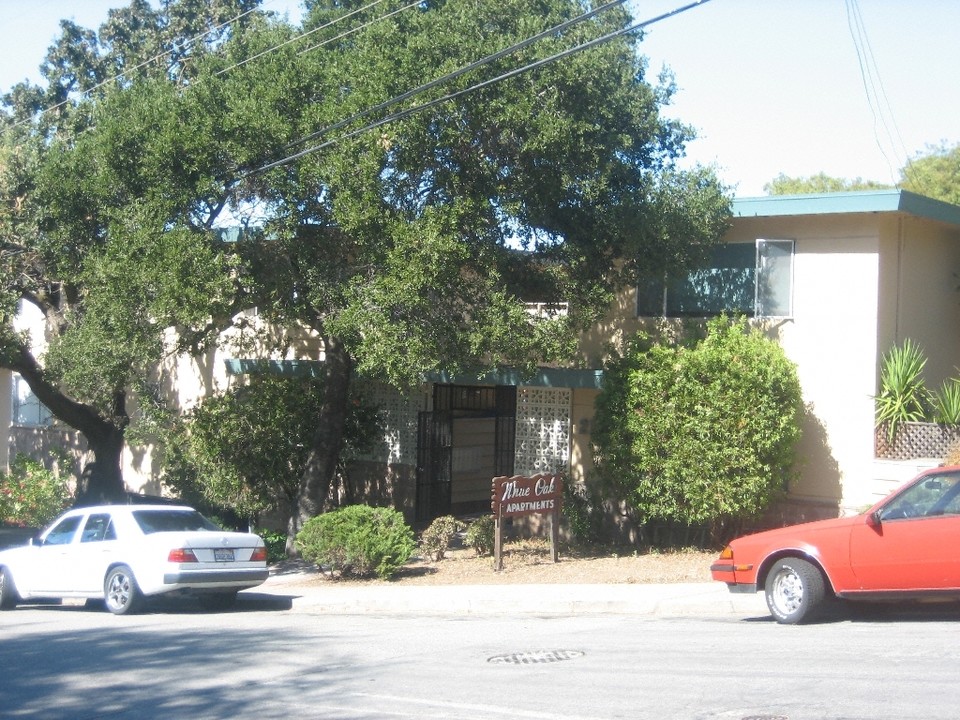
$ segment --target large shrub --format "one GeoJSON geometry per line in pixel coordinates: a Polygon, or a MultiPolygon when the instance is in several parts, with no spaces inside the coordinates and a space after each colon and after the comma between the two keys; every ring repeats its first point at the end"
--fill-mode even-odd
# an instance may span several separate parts
{"type": "Polygon", "coordinates": [[[307,521],[296,537],[296,545],[303,558],[329,570],[334,574],[366,577],[374,574],[381,578],[390,578],[410,559],[416,547],[412,530],[405,522],[401,513],[391,508],[352,505],[320,515],[307,521]]]}
{"type": "Polygon", "coordinates": [[[599,478],[634,510],[641,523],[707,527],[718,539],[732,525],[761,513],[784,489],[791,475],[795,446],[800,434],[801,391],[795,367],[778,345],[756,330],[749,329],[745,320],[720,317],[709,322],[706,337],[694,345],[652,344],[639,338],[605,371],[603,389],[598,399],[594,437],[599,478]]]}
{"type": "Polygon", "coordinates": [[[58,472],[46,469],[41,462],[19,453],[10,467],[10,473],[0,473],[0,522],[25,527],[43,527],[63,511],[71,501],[71,495],[65,479],[58,472]]]}
{"type": "MultiPolygon", "coordinates": [[[[256,518],[263,514],[272,514],[286,524],[299,514],[297,500],[324,394],[323,384],[316,379],[263,375],[252,375],[248,383],[207,398],[183,418],[166,437],[164,481],[188,502],[226,509],[242,517],[256,518]]],[[[377,408],[358,392],[354,394],[345,425],[344,456],[370,451],[371,439],[378,436],[377,408]]]]}

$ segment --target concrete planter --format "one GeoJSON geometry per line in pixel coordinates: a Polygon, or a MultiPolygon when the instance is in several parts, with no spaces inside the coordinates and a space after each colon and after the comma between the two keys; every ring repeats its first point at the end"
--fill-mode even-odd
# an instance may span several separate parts
{"type": "Polygon", "coordinates": [[[892,443],[890,442],[886,424],[875,429],[875,454],[878,459],[905,460],[928,458],[944,459],[953,446],[960,445],[960,426],[932,423],[907,422],[900,423],[892,443]]]}

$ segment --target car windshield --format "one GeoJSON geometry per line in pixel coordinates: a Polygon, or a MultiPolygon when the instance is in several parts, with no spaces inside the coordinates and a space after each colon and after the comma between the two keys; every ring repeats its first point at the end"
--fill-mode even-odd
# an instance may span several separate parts
{"type": "Polygon", "coordinates": [[[198,512],[193,510],[151,509],[149,510],[133,510],[133,516],[144,534],[163,532],[201,531],[220,531],[221,529],[198,512]]]}
{"type": "Polygon", "coordinates": [[[881,520],[890,520],[960,514],[960,473],[951,472],[933,474],[919,481],[899,494],[880,511],[881,520]]]}

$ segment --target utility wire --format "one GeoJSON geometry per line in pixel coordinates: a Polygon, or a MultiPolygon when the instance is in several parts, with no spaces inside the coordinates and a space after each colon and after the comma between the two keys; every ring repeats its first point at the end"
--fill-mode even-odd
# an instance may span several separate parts
{"type": "MultiPolygon", "coordinates": [[[[287,45],[302,39],[336,24],[353,16],[363,12],[380,4],[386,0],[374,0],[374,1],[362,7],[356,9],[308,31],[295,36],[289,39],[217,72],[217,76],[224,74],[236,68],[258,59],[287,45]]],[[[390,15],[375,19],[374,21],[390,16],[390,15]]],[[[415,5],[420,3],[412,3],[415,5]]]]}
{"type": "MultiPolygon", "coordinates": [[[[677,15],[704,4],[711,0],[697,0],[649,19],[612,32],[542,59],[517,68],[471,86],[410,108],[397,112],[342,135],[247,172],[245,176],[257,174],[283,165],[368,131],[402,119],[470,93],[595,47],[614,39],[634,32],[677,15]]],[[[342,122],[317,132],[315,136],[324,134],[334,127],[342,127],[342,122]]],[[[437,84],[446,80],[445,76],[433,82],[437,84]]],[[[394,104],[392,99],[383,105],[394,104]]]]}
{"type": "Polygon", "coordinates": [[[625,2],[627,0],[613,0],[613,1],[543,31],[520,42],[498,51],[459,69],[423,84],[413,89],[367,109],[356,113],[338,122],[301,138],[286,147],[292,148],[342,128],[359,119],[397,104],[437,86],[448,82],[476,69],[522,49],[548,36],[553,35],[625,2]]]}
{"type": "Polygon", "coordinates": [[[408,4],[381,16],[379,16],[350,30],[299,51],[298,54],[302,55],[323,46],[344,38],[354,33],[367,28],[378,22],[388,19],[414,7],[422,6],[422,0],[415,0],[408,4]]]}
{"type": "MultiPolygon", "coordinates": [[[[251,61],[259,58],[321,30],[336,24],[354,15],[374,7],[386,0],[375,0],[370,3],[309,31],[296,35],[292,38],[271,47],[253,56],[220,71],[215,75],[219,76],[251,61]]],[[[86,97],[97,90],[171,54],[175,50],[172,48],[155,55],[130,68],[111,76],[79,93],[79,97],[86,97]]],[[[257,12],[259,8],[252,8],[233,17],[187,40],[182,47],[188,48],[197,42],[252,13],[257,12]]],[[[35,117],[40,117],[67,105],[73,100],[68,99],[40,111],[35,117]]],[[[30,122],[34,117],[23,119],[4,128],[3,133],[30,122]]],[[[391,17],[400,11],[395,11],[365,24],[361,28],[366,27],[380,19],[391,17]]],[[[342,38],[354,31],[349,31],[336,37],[342,38]]],[[[415,2],[400,10],[420,4],[415,2]]],[[[320,46],[316,45],[302,53],[320,46]]]]}
{"type": "MultiPolygon", "coordinates": [[[[173,52],[173,47],[145,60],[134,66],[105,79],[91,87],[79,93],[79,97],[87,97],[95,91],[167,56],[173,52]]],[[[252,8],[202,33],[187,40],[182,47],[187,48],[211,34],[241,19],[245,16],[257,10],[252,8]]],[[[71,103],[71,98],[39,111],[38,118],[71,103]]],[[[26,118],[7,127],[6,130],[11,130],[29,122],[33,119],[26,118]]]]}
{"type": "Polygon", "coordinates": [[[849,28],[857,56],[860,73],[867,101],[874,119],[873,127],[875,141],[890,170],[891,179],[896,179],[896,173],[879,132],[881,127],[894,157],[892,161],[905,168],[907,161],[907,152],[882,81],[867,33],[859,5],[858,0],[846,0],[846,8],[849,28]]]}

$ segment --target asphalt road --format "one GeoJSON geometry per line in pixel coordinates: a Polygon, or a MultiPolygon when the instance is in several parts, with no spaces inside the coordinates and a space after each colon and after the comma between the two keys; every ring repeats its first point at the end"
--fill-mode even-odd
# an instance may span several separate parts
{"type": "Polygon", "coordinates": [[[0,717],[57,719],[253,718],[427,718],[459,720],[664,718],[778,720],[956,718],[960,712],[958,613],[952,609],[902,609],[840,614],[816,626],[777,626],[764,613],[702,606],[683,613],[538,613],[529,610],[457,616],[445,613],[347,613],[296,603],[296,594],[275,590],[271,593],[244,592],[235,611],[207,614],[191,603],[164,603],[139,616],[119,617],[78,606],[20,608],[0,615],[0,717]]]}

